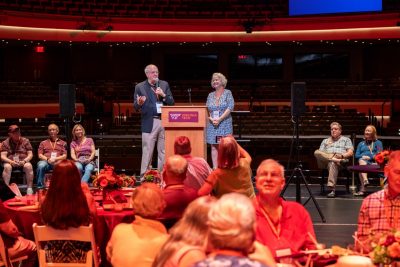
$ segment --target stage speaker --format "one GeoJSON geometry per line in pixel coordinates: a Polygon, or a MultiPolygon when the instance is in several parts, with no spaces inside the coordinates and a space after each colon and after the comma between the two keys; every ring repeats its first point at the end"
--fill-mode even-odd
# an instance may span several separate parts
{"type": "Polygon", "coordinates": [[[291,85],[291,115],[294,116],[299,116],[306,112],[306,107],[305,103],[306,97],[306,86],[305,82],[292,82],[291,85]]]}
{"type": "Polygon", "coordinates": [[[71,117],[75,115],[75,102],[76,96],[75,85],[71,84],[59,84],[59,96],[60,116],[63,117],[71,117]]]}

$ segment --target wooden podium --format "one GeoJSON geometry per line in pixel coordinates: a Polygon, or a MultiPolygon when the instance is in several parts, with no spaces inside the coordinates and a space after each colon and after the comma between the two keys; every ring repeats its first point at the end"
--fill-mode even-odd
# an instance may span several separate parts
{"type": "Polygon", "coordinates": [[[165,129],[165,159],[174,154],[174,141],[177,136],[186,136],[190,139],[192,150],[192,156],[202,157],[207,161],[207,149],[205,135],[207,116],[207,108],[204,106],[162,106],[162,125],[165,129]]]}

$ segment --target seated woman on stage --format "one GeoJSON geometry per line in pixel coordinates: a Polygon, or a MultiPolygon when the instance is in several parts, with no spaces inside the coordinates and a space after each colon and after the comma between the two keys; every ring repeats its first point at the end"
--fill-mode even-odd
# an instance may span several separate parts
{"type": "Polygon", "coordinates": [[[284,170],[283,166],[273,159],[269,159],[262,161],[257,170],[256,179],[256,186],[258,194],[253,203],[255,208],[257,224],[256,233],[256,239],[270,249],[275,256],[280,255],[286,255],[308,249],[316,249],[316,243],[313,225],[309,214],[305,208],[300,204],[296,202],[283,200],[280,195],[285,185],[284,170]]]}
{"type": "Polygon", "coordinates": [[[270,252],[266,247],[261,251],[259,250],[261,245],[255,245],[255,222],[256,224],[254,209],[250,199],[241,194],[234,193],[224,195],[213,205],[208,213],[208,224],[209,228],[207,240],[208,240],[208,247],[211,250],[206,259],[200,261],[193,265],[197,267],[216,266],[245,266],[247,267],[256,266],[260,267],[265,266],[275,266],[275,262],[270,252]],[[255,251],[257,252],[256,260],[249,254],[255,251]]]}
{"type": "Polygon", "coordinates": [[[250,165],[252,160],[250,155],[237,143],[233,136],[222,137],[218,149],[218,168],[216,169],[210,174],[205,182],[198,192],[199,195],[206,195],[211,193],[217,197],[220,197],[224,194],[234,192],[243,194],[251,198],[255,197],[255,194],[251,178],[251,170],[250,165]]]}
{"type": "Polygon", "coordinates": [[[114,229],[106,249],[108,258],[113,266],[131,266],[150,267],[160,249],[168,238],[167,231],[163,224],[155,219],[160,216],[166,205],[161,189],[156,184],[150,183],[144,183],[132,192],[132,204],[135,216],[135,220],[131,224],[123,223],[118,224],[114,229]]]}
{"type": "MultiPolygon", "coordinates": [[[[374,163],[375,161],[374,159],[375,155],[383,150],[383,146],[382,141],[378,140],[376,128],[372,125],[368,125],[365,129],[364,134],[364,140],[359,143],[356,150],[355,159],[358,161],[359,165],[368,165],[374,163]]],[[[365,188],[369,183],[367,173],[359,173],[360,184],[360,188],[359,192],[353,194],[356,196],[365,196],[365,188]]]]}
{"type": "MultiPolygon", "coordinates": [[[[77,227],[93,223],[96,216],[96,208],[92,196],[85,194],[81,186],[81,180],[79,172],[73,161],[69,160],[61,160],[54,168],[49,188],[44,200],[40,208],[43,223],[56,229],[67,229],[71,227],[77,227]]],[[[46,255],[48,262],[56,262],[60,263],[70,262],[81,263],[86,261],[86,252],[91,249],[91,244],[87,242],[58,240],[47,242],[46,255]]]]}
{"type": "Polygon", "coordinates": [[[95,147],[94,142],[92,138],[86,138],[85,130],[82,125],[76,124],[72,130],[73,140],[70,145],[71,158],[74,160],[76,165],[80,172],[82,176],[82,182],[88,182],[93,171],[95,167],[94,159],[95,155],[95,147]]]}
{"type": "Polygon", "coordinates": [[[170,235],[167,241],[161,249],[152,266],[155,267],[187,267],[191,266],[196,262],[202,260],[206,257],[206,245],[208,228],[207,221],[209,209],[215,202],[215,198],[209,196],[205,196],[195,200],[189,204],[182,217],[169,232],[170,235]]]}

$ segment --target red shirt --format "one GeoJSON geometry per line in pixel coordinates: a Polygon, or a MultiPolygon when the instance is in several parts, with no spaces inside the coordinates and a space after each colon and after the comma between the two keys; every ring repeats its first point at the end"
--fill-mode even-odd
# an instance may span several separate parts
{"type": "Polygon", "coordinates": [[[272,253],[276,256],[276,251],[278,250],[290,248],[292,252],[296,252],[307,249],[315,249],[316,247],[312,240],[310,238],[308,232],[315,238],[315,235],[313,225],[309,213],[303,206],[296,202],[281,200],[282,210],[282,215],[280,221],[281,230],[278,238],[270,226],[264,212],[262,211],[256,197],[253,202],[255,208],[257,225],[256,234],[256,239],[261,243],[269,247],[272,253]]]}

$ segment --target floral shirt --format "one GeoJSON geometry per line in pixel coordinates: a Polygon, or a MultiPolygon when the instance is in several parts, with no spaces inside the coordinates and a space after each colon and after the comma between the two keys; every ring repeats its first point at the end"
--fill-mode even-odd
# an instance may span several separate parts
{"type": "Polygon", "coordinates": [[[383,233],[388,233],[395,228],[400,230],[400,222],[399,218],[400,210],[400,195],[394,198],[390,196],[388,192],[387,186],[385,189],[381,190],[370,195],[364,199],[360,211],[358,221],[358,225],[357,236],[359,240],[367,240],[370,234],[383,233]]]}
{"type": "Polygon", "coordinates": [[[328,153],[336,153],[341,154],[346,153],[349,149],[353,150],[353,146],[351,141],[350,138],[344,136],[340,136],[339,140],[333,141],[331,137],[324,139],[321,144],[319,150],[328,153]]]}
{"type": "Polygon", "coordinates": [[[194,267],[227,267],[265,267],[267,266],[259,262],[248,259],[250,258],[230,255],[217,255],[213,257],[210,257],[195,264],[194,267]]]}

